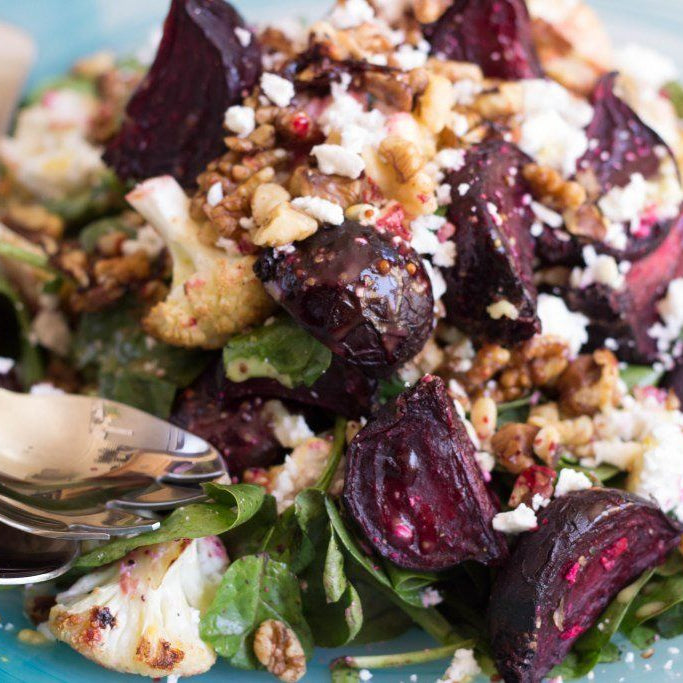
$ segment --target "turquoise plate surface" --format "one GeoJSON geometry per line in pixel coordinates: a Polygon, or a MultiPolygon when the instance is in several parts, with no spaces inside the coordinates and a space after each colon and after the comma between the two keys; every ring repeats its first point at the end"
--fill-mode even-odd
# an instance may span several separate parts
{"type": "MultiPolygon", "coordinates": [[[[22,26],[34,35],[39,46],[39,57],[31,78],[31,84],[66,70],[76,57],[105,48],[123,53],[135,51],[143,45],[164,16],[169,0],[0,0],[0,20],[22,26]]],[[[25,645],[16,637],[20,629],[30,627],[21,607],[22,595],[18,590],[0,591],[0,683],[78,683],[85,681],[116,683],[149,680],[110,672],[91,663],[64,645],[54,643],[41,646],[25,645]]],[[[593,0],[592,4],[601,11],[617,41],[632,41],[651,46],[676,58],[683,74],[683,0],[593,0]]],[[[636,652],[633,662],[597,666],[594,679],[602,683],[658,682],[683,678],[683,643],[683,637],[674,640],[659,642],[651,659],[644,659],[636,652]]],[[[275,20],[282,17],[319,16],[328,3],[315,0],[298,0],[283,2],[272,0],[238,0],[236,4],[250,20],[257,22],[275,20]]],[[[401,670],[373,672],[373,683],[396,683],[414,681],[421,683],[434,682],[445,671],[448,661],[401,670]]],[[[200,683],[247,683],[275,680],[267,674],[237,671],[220,662],[208,674],[192,679],[200,683]]],[[[430,646],[430,639],[418,631],[413,631],[394,641],[356,649],[355,653],[375,654],[407,651],[430,646]]],[[[329,681],[328,664],[334,657],[351,652],[343,651],[317,650],[304,681],[319,682],[329,681]]],[[[630,650],[624,643],[624,653],[630,650]]]]}

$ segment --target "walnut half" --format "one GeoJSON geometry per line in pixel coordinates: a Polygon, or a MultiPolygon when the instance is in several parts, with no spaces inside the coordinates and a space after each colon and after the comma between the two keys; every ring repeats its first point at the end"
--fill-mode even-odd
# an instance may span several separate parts
{"type": "Polygon", "coordinates": [[[286,683],[295,683],[306,674],[306,661],[303,649],[295,633],[282,622],[275,620],[266,620],[260,625],[255,634],[254,643],[254,653],[261,664],[271,673],[286,683]]]}

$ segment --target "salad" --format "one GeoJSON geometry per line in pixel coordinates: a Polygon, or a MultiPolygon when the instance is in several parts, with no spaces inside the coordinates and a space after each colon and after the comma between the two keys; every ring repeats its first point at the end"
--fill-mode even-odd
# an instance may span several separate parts
{"type": "Polygon", "coordinates": [[[598,18],[583,1],[553,0],[341,0],[314,24],[292,21],[255,29],[224,0],[173,0],[152,60],[99,54],[77,62],[70,73],[28,94],[10,135],[0,140],[0,387],[17,391],[90,393],[121,401],[181,425],[212,443],[224,455],[230,478],[205,485],[207,500],[170,512],[157,530],[86,549],[35,618],[40,630],[111,670],[170,679],[204,673],[220,658],[242,669],[264,669],[286,683],[302,680],[314,649],[387,641],[416,626],[434,638],[433,649],[399,655],[343,658],[330,663],[334,681],[368,680],[372,669],[450,658],[440,683],[467,682],[482,673],[510,683],[536,683],[547,677],[579,677],[622,655],[613,640],[620,633],[638,649],[683,632],[683,412],[683,234],[681,185],[683,94],[673,63],[644,46],[612,46],[598,18]]]}

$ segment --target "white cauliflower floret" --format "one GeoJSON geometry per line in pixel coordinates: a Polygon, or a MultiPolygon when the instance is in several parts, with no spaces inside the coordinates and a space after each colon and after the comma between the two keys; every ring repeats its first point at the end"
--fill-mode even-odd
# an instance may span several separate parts
{"type": "Polygon", "coordinates": [[[199,238],[199,227],[190,216],[190,201],[178,183],[171,176],[162,176],[145,181],[127,195],[128,202],[163,236],[173,260],[173,278],[171,290],[166,300],[154,306],[142,323],[150,334],[169,344],[191,347],[221,348],[229,337],[247,326],[260,323],[273,311],[274,304],[253,272],[254,256],[231,256],[221,249],[203,244],[199,238]]]}
{"type": "Polygon", "coordinates": [[[117,671],[153,677],[198,675],[209,670],[217,658],[213,648],[200,639],[199,622],[201,616],[211,604],[228,563],[224,548],[216,536],[194,540],[184,539],[141,548],[130,553],[119,561],[81,578],[67,591],[57,596],[57,603],[50,612],[49,627],[55,637],[67,643],[81,654],[103,666],[117,671]]]}
{"type": "Polygon", "coordinates": [[[101,150],[89,142],[86,137],[89,125],[97,105],[95,97],[66,89],[47,92],[40,102],[23,110],[19,115],[14,136],[0,139],[0,160],[17,183],[40,199],[60,199],[90,187],[100,179],[106,169],[101,159],[101,150]]]}

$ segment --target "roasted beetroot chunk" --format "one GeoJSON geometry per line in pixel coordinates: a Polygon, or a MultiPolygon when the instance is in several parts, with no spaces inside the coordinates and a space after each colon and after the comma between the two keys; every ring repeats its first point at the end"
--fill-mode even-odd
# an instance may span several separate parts
{"type": "Polygon", "coordinates": [[[440,378],[428,376],[397,398],[394,404],[384,407],[352,441],[347,452],[347,466],[343,498],[346,510],[378,553],[398,566],[419,571],[436,571],[448,569],[467,560],[474,560],[487,564],[498,562],[506,556],[507,548],[503,537],[492,529],[491,520],[497,511],[475,458],[475,450],[463,424],[454,412],[453,404],[440,378]]]}
{"type": "Polygon", "coordinates": [[[669,282],[674,278],[683,276],[683,219],[680,219],[662,244],[648,256],[634,263],[626,275],[624,288],[617,290],[601,285],[593,285],[583,289],[563,289],[556,292],[565,298],[570,308],[585,314],[590,320],[588,349],[604,346],[605,339],[610,338],[616,340],[618,347],[617,355],[621,361],[644,363],[654,362],[658,357],[657,341],[649,335],[649,330],[658,319],[656,304],[666,293],[669,282]]]}
{"type": "Polygon", "coordinates": [[[434,23],[424,27],[424,33],[432,48],[432,53],[450,60],[477,63],[487,77],[511,80],[543,77],[543,72],[533,43],[530,17],[524,0],[456,0],[443,16],[434,23]]]}
{"type": "MultiPolygon", "coordinates": [[[[605,76],[598,83],[593,98],[594,116],[586,132],[591,144],[577,165],[578,175],[587,188],[591,188],[591,198],[596,201],[615,187],[623,187],[629,184],[632,175],[638,173],[648,180],[659,173],[663,154],[673,157],[661,137],[643,122],[627,103],[620,99],[614,91],[617,75],[613,73],[605,76]]],[[[581,248],[590,243],[600,253],[609,254],[620,260],[636,260],[642,258],[658,247],[666,237],[674,223],[672,219],[659,219],[655,216],[645,215],[639,229],[627,232],[626,246],[617,248],[602,241],[585,237],[573,237],[569,240],[561,240],[556,231],[548,228],[543,233],[537,243],[537,254],[544,263],[555,265],[578,265],[581,261],[581,248]]]]}
{"type": "Polygon", "coordinates": [[[323,224],[315,234],[288,250],[267,250],[256,263],[255,270],[271,296],[286,309],[295,320],[339,356],[362,369],[368,376],[377,377],[387,376],[396,368],[409,360],[422,349],[432,329],[434,304],[430,281],[421,260],[414,250],[401,240],[354,221],[346,221],[341,227],[323,224]]]}
{"type": "Polygon", "coordinates": [[[674,367],[663,379],[662,386],[673,391],[680,401],[683,402],[683,360],[679,359],[674,367]]]}
{"type": "Polygon", "coordinates": [[[124,179],[139,179],[170,174],[186,187],[194,185],[196,177],[210,160],[221,154],[224,149],[222,130],[224,112],[231,105],[237,103],[255,84],[261,72],[260,48],[254,35],[245,48],[235,33],[236,28],[246,28],[240,15],[225,0],[173,0],[165,23],[162,41],[152,67],[130,101],[121,130],[106,148],[104,159],[124,179]]]}
{"type": "Polygon", "coordinates": [[[529,160],[514,144],[498,140],[493,140],[469,149],[463,169],[450,173],[446,181],[453,188],[448,217],[455,227],[456,264],[444,272],[448,289],[444,299],[448,320],[478,340],[513,344],[531,337],[540,329],[536,311],[536,292],[533,282],[532,262],[533,256],[533,239],[530,232],[533,216],[525,197],[530,193],[521,169],[529,160]],[[461,188],[468,189],[461,197],[461,188]]]}
{"type": "Polygon", "coordinates": [[[489,622],[493,653],[499,672],[506,683],[539,683],[552,667],[562,661],[579,635],[592,625],[616,594],[646,570],[661,563],[680,540],[681,529],[654,504],[632,494],[613,489],[590,489],[571,493],[555,500],[538,515],[539,529],[524,534],[495,582],[490,599],[489,622]]]}

